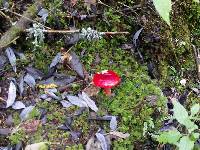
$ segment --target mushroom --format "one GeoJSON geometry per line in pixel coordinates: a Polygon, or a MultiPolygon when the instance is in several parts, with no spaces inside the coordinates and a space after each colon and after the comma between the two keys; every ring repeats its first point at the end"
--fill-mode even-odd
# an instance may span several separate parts
{"type": "Polygon", "coordinates": [[[93,78],[93,84],[98,87],[100,87],[104,89],[104,93],[107,95],[111,95],[111,88],[117,85],[120,81],[121,80],[118,74],[111,70],[104,70],[104,71],[96,73],[93,78]]]}

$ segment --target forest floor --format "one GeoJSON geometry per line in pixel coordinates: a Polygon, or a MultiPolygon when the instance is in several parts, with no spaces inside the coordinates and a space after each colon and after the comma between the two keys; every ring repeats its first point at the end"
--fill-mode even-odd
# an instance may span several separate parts
{"type": "MultiPolygon", "coordinates": [[[[44,2],[34,18],[29,18],[30,22],[24,26],[25,30],[15,37],[7,46],[0,49],[0,149],[14,149],[19,150],[30,145],[36,150],[42,145],[44,150],[49,148],[59,150],[82,149],[91,150],[112,149],[116,150],[167,149],[174,149],[174,147],[160,143],[151,135],[158,135],[162,128],[176,126],[176,122],[169,122],[168,116],[170,115],[172,107],[172,99],[176,99],[188,110],[192,105],[199,103],[200,93],[200,64],[198,50],[200,46],[200,5],[187,0],[174,2],[171,17],[171,28],[160,18],[151,1],[128,0],[124,1],[76,0],[51,0],[44,2]],[[112,95],[106,95],[102,89],[94,85],[93,80],[94,74],[111,69],[120,76],[120,82],[117,86],[112,88],[112,95]]],[[[34,3],[30,0],[21,1],[9,0],[0,0],[0,33],[1,37],[23,17],[23,13],[34,3]]],[[[200,126],[198,120],[195,125],[200,126]]]]}

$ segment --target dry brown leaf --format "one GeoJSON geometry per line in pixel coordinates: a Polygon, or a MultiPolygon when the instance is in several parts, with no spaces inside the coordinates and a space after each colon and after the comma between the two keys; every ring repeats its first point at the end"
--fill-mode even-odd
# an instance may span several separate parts
{"type": "Polygon", "coordinates": [[[40,120],[30,120],[25,122],[21,125],[21,128],[27,133],[29,133],[36,132],[41,122],[40,120]]]}
{"type": "Polygon", "coordinates": [[[93,85],[91,85],[87,87],[82,91],[85,92],[89,97],[96,96],[99,92],[100,88],[93,85]]]}

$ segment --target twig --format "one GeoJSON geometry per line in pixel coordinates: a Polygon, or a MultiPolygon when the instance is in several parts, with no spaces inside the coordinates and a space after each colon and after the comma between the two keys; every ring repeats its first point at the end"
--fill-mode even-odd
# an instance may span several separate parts
{"type": "Polygon", "coordinates": [[[48,29],[52,29],[51,28],[44,25],[34,20],[22,15],[12,11],[8,9],[4,9],[4,10],[9,12],[19,17],[24,18],[32,22],[34,22],[48,29]]]}
{"type": "MultiPolygon", "coordinates": [[[[50,29],[52,30],[43,30],[44,33],[54,33],[67,34],[71,34],[78,33],[82,30],[56,30],[50,29]]],[[[116,35],[127,34],[131,34],[128,32],[101,32],[102,34],[107,35],[116,35]]],[[[28,30],[25,30],[25,32],[28,32],[28,30]]]]}
{"type": "Polygon", "coordinates": [[[195,61],[196,59],[197,71],[198,78],[200,81],[200,54],[199,49],[196,48],[195,45],[192,45],[194,51],[195,61]]]}

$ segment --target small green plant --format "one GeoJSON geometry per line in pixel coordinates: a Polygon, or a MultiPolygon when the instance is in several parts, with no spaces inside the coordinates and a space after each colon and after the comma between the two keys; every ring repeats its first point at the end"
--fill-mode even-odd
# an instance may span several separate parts
{"type": "Polygon", "coordinates": [[[172,99],[172,103],[173,103],[174,107],[173,109],[174,113],[172,118],[177,120],[179,124],[178,127],[168,131],[160,132],[159,135],[154,135],[154,136],[157,140],[160,143],[167,144],[165,143],[171,144],[176,146],[181,150],[191,150],[194,148],[196,140],[199,138],[199,131],[198,127],[195,123],[195,121],[199,121],[200,119],[200,118],[198,115],[200,110],[200,106],[199,104],[195,104],[191,107],[190,112],[190,116],[187,111],[176,99],[172,99]]]}

